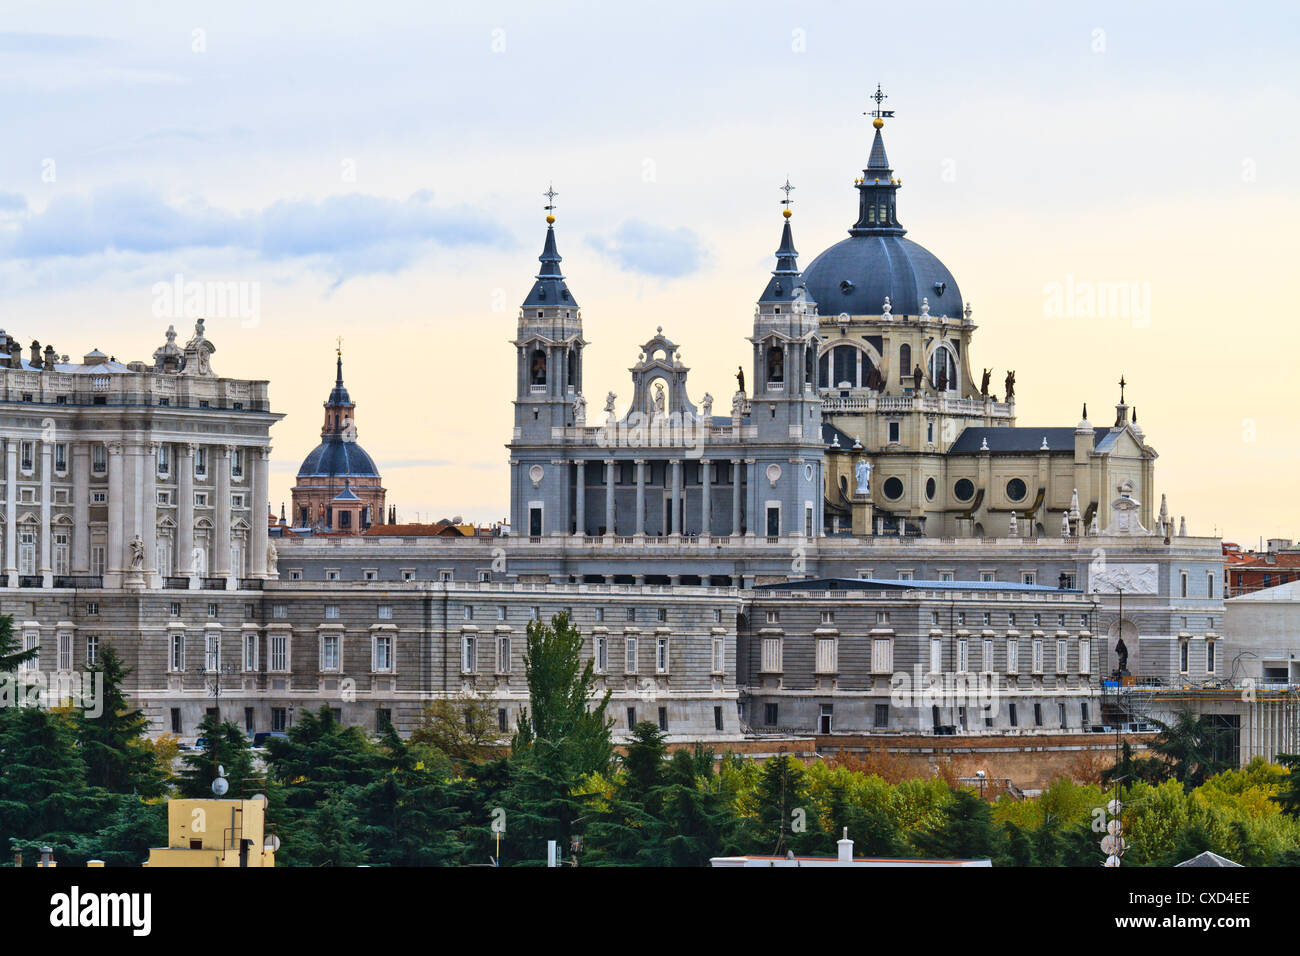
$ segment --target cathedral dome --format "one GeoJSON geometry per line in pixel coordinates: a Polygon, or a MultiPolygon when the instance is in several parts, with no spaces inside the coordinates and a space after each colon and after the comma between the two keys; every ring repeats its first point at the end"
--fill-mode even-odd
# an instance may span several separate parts
{"type": "Polygon", "coordinates": [[[953,275],[934,254],[904,236],[906,232],[897,216],[897,195],[902,180],[895,177],[884,148],[882,132],[883,121],[877,116],[871,153],[862,177],[854,185],[859,194],[859,215],[847,238],[824,251],[802,270],[809,298],[818,303],[820,315],[882,315],[886,296],[890,301],[890,312],[896,316],[922,314],[923,300],[928,299],[930,315],[957,318],[963,315],[963,299],[953,275]]]}
{"type": "Polygon", "coordinates": [[[347,441],[341,436],[335,435],[325,439],[305,458],[297,474],[298,478],[339,477],[380,477],[377,469],[370,455],[354,441],[347,441]]]}
{"type": "Polygon", "coordinates": [[[916,316],[922,312],[922,300],[928,298],[930,315],[959,318],[963,310],[962,297],[954,277],[941,261],[922,246],[899,235],[853,235],[821,253],[802,271],[809,298],[818,303],[819,311],[823,316],[845,313],[852,315],[880,315],[885,298],[889,296],[892,314],[916,316]]]}

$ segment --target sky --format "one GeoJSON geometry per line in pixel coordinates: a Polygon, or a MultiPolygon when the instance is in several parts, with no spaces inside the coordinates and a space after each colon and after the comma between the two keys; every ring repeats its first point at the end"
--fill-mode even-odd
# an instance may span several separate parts
{"type": "Polygon", "coordinates": [[[693,396],[728,394],[779,239],[781,183],[795,184],[793,229],[802,264],[842,237],[857,215],[853,186],[870,150],[869,95],[881,84],[896,115],[884,129],[904,226],[953,271],[977,324],[971,367],[1016,370],[1018,425],[1074,425],[1086,401],[1094,424],[1108,421],[1121,378],[1157,459],[1156,486],[1190,530],[1253,545],[1262,537],[1300,538],[1296,359],[1300,314],[1287,297],[1300,244],[1299,13],[1292,3],[905,4],[891,9],[840,3],[274,3],[7,3],[0,14],[0,328],[78,357],[96,346],[121,360],[148,359],[173,322],[184,342],[194,318],[162,291],[180,283],[234,284],[240,295],[206,317],[218,375],[270,380],[272,406],[287,417],[273,428],[271,504],[287,501],[297,466],[317,442],[339,336],[362,444],[378,462],[400,520],[499,519],[506,515],[515,323],[544,239],[544,192],[553,182],[562,265],[585,318],[587,396],[630,395],[629,368],[658,325],[680,345],[693,396]]]}

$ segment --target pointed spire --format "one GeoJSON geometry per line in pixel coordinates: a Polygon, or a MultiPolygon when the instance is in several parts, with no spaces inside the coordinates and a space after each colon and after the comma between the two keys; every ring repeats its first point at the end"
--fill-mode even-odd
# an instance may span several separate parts
{"type": "Polygon", "coordinates": [[[336,381],[327,401],[326,405],[352,405],[349,394],[344,385],[342,368],[341,347],[342,338],[339,337],[336,353],[336,381]]]}
{"type": "Polygon", "coordinates": [[[553,214],[555,208],[554,197],[559,194],[551,186],[544,194],[548,201],[545,207],[547,228],[543,249],[539,259],[541,266],[535,278],[537,280],[523,304],[523,308],[552,307],[577,307],[577,303],[570,294],[560,267],[562,258],[558,252],[554,228],[555,218],[553,214]]]}
{"type": "Polygon", "coordinates": [[[872,122],[875,131],[867,165],[863,172],[863,177],[854,184],[859,192],[859,219],[849,231],[851,236],[872,235],[903,235],[906,231],[898,222],[896,210],[896,193],[901,184],[894,176],[885,148],[882,131],[885,118],[893,118],[893,111],[880,108],[887,97],[878,86],[877,91],[870,97],[877,105],[865,114],[873,117],[872,122]]]}
{"type": "Polygon", "coordinates": [[[792,216],[790,193],[794,188],[787,177],[786,183],[780,187],[785,193],[785,197],[781,202],[784,219],[780,243],[775,255],[777,260],[772,276],[759,299],[760,303],[778,303],[798,300],[809,305],[813,304],[807,297],[807,293],[797,261],[797,251],[794,245],[790,220],[792,216]]]}

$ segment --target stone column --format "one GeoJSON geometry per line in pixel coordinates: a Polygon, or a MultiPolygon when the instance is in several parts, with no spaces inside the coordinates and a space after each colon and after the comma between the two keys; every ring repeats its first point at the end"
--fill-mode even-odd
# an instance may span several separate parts
{"type": "Polygon", "coordinates": [[[84,442],[75,442],[71,446],[73,485],[73,513],[74,527],[72,547],[72,573],[78,575],[88,575],[90,571],[90,526],[89,522],[90,476],[90,446],[84,442]]]}
{"type": "Polygon", "coordinates": [[[143,478],[140,491],[141,523],[139,532],[144,544],[144,574],[146,586],[151,588],[162,586],[158,577],[157,546],[157,459],[160,443],[151,441],[142,446],[142,462],[143,478]]]}
{"type": "Polygon", "coordinates": [[[176,446],[175,465],[177,472],[177,527],[175,563],[177,576],[190,577],[194,570],[193,552],[194,546],[194,461],[195,445],[187,442],[176,446]]]}
{"type": "Polygon", "coordinates": [[[747,495],[748,499],[746,510],[748,517],[747,533],[751,536],[767,533],[761,523],[766,519],[759,498],[761,491],[755,459],[744,459],[747,482],[747,495]]]}
{"type": "Polygon", "coordinates": [[[673,459],[669,461],[672,466],[671,507],[671,527],[673,536],[679,536],[684,533],[683,522],[685,509],[681,506],[682,496],[682,463],[680,459],[673,459]]]}
{"type": "Polygon", "coordinates": [[[4,569],[8,587],[17,588],[17,572],[16,555],[18,531],[16,513],[16,503],[17,491],[16,482],[18,466],[17,457],[20,439],[8,438],[5,442],[6,465],[5,530],[4,569]]]}
{"type": "Polygon", "coordinates": [[[702,493],[701,498],[701,520],[700,535],[711,535],[711,522],[710,518],[711,502],[712,464],[709,459],[701,459],[699,465],[701,472],[702,493]]]}
{"type": "Polygon", "coordinates": [[[115,575],[113,583],[105,582],[105,586],[118,586],[125,562],[124,507],[124,447],[121,441],[113,441],[108,444],[108,527],[106,565],[105,570],[106,576],[115,575]]]}
{"type": "Polygon", "coordinates": [[[51,549],[52,544],[51,525],[51,477],[53,465],[53,443],[42,439],[40,443],[40,520],[41,524],[40,541],[40,558],[38,564],[38,570],[41,575],[43,587],[52,586],[52,571],[53,565],[51,549]]]}
{"type": "MultiPolygon", "coordinates": [[[[267,575],[269,492],[269,447],[250,447],[245,450],[246,458],[251,458],[251,526],[248,563],[250,577],[263,578],[267,575]]],[[[382,523],[384,516],[380,514],[378,523],[382,523]]]]}
{"type": "Polygon", "coordinates": [[[741,490],[742,463],[740,459],[731,459],[732,473],[732,523],[730,531],[731,536],[740,535],[742,509],[741,490]]]}
{"type": "Polygon", "coordinates": [[[635,535],[644,536],[645,532],[645,475],[646,461],[638,458],[635,462],[636,474],[636,504],[635,535]]]}
{"type": "Polygon", "coordinates": [[[214,503],[215,531],[215,540],[212,547],[213,551],[211,572],[213,577],[228,577],[232,572],[230,559],[231,537],[231,470],[232,446],[228,445],[216,446],[217,455],[217,470],[216,499],[214,503]]]}
{"type": "Polygon", "coordinates": [[[615,462],[611,458],[604,460],[606,474],[605,519],[606,534],[615,535],[615,474],[614,470],[615,462]]]}
{"type": "Polygon", "coordinates": [[[579,459],[574,461],[575,487],[575,510],[576,514],[574,528],[576,535],[585,535],[586,531],[585,522],[585,460],[579,459]]]}

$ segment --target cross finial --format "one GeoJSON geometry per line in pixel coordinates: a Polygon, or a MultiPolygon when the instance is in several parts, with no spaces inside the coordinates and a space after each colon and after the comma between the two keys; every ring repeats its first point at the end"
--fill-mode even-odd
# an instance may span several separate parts
{"type": "Polygon", "coordinates": [[[1124,390],[1126,383],[1123,374],[1120,379],[1118,384],[1119,384],[1121,389],[1120,404],[1124,404],[1124,390]]]}
{"type": "Polygon", "coordinates": [[[553,189],[553,184],[550,184],[547,191],[542,194],[547,198],[548,203],[544,208],[548,213],[552,212],[556,207],[553,201],[558,192],[553,189]]]}
{"type": "Polygon", "coordinates": [[[893,117],[895,111],[882,109],[883,101],[887,99],[887,94],[884,94],[879,83],[877,89],[869,98],[874,101],[876,105],[874,109],[864,112],[864,115],[868,115],[876,119],[893,117]]]}
{"type": "Polygon", "coordinates": [[[341,346],[343,339],[340,335],[337,339],[337,347],[336,351],[338,356],[341,357],[341,346]]]}
{"type": "Polygon", "coordinates": [[[796,188],[789,181],[788,175],[786,181],[779,189],[785,192],[785,197],[781,202],[782,205],[788,207],[793,201],[790,197],[790,193],[796,188]]]}

